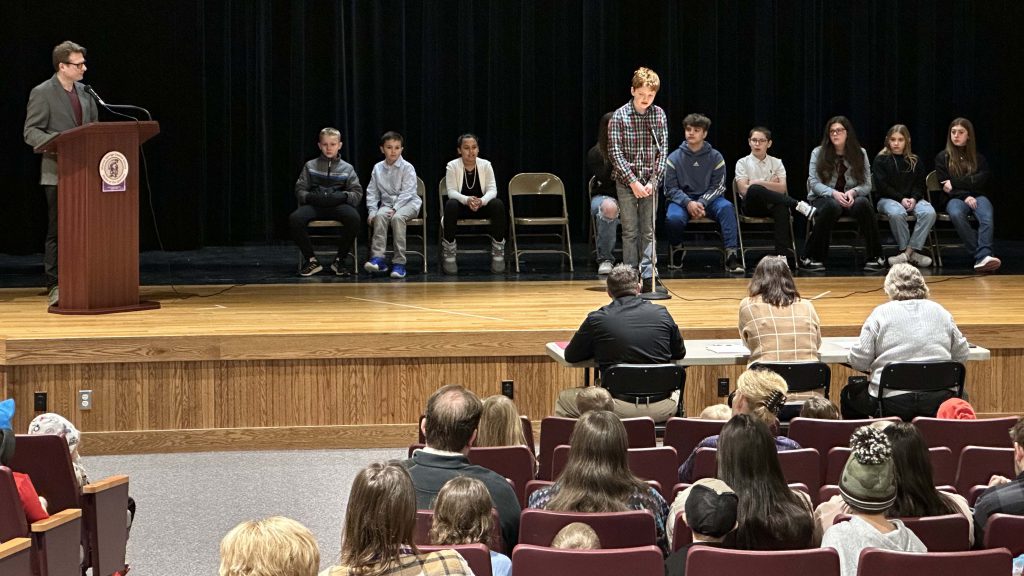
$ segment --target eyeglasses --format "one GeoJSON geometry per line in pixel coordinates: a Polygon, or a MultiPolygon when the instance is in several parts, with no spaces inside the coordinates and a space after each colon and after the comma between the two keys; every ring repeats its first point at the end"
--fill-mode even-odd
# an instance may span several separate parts
{"type": "Polygon", "coordinates": [[[769,140],[762,138],[750,138],[749,141],[752,144],[763,144],[767,142],[769,140]]]}
{"type": "Polygon", "coordinates": [[[832,135],[837,135],[847,131],[846,130],[845,128],[838,128],[836,129],[830,129],[829,132],[832,135]]]}
{"type": "Polygon", "coordinates": [[[63,62],[63,65],[64,64],[78,68],[80,70],[86,65],[86,61],[83,60],[82,62],[76,62],[78,63],[70,62],[63,62]]]}

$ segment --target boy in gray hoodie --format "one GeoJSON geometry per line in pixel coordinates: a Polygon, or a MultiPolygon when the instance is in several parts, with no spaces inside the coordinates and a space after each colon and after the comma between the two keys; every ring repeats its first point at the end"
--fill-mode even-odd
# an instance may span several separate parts
{"type": "Polygon", "coordinates": [[[684,118],[686,140],[668,156],[664,191],[668,200],[666,220],[671,248],[669,268],[682,268],[683,232],[691,219],[707,217],[719,223],[726,251],[726,271],[743,274],[744,270],[738,251],[738,231],[734,207],[724,196],[726,188],[726,165],[722,155],[705,141],[712,120],[701,114],[691,113],[684,118]]]}
{"type": "Polygon", "coordinates": [[[927,548],[917,536],[898,519],[890,520],[884,515],[896,500],[896,483],[891,446],[887,437],[882,431],[865,426],[856,430],[850,440],[851,454],[844,468],[840,481],[840,494],[851,510],[852,518],[847,522],[840,522],[828,528],[822,538],[821,547],[831,547],[837,550],[840,557],[841,576],[856,576],[860,553],[867,548],[906,552],[927,552],[927,548]]]}

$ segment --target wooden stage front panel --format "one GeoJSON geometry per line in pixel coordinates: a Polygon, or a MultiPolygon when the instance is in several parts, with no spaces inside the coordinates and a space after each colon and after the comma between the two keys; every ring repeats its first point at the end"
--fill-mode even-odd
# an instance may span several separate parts
{"type": "MultiPolygon", "coordinates": [[[[48,392],[49,409],[66,415],[88,434],[84,450],[91,453],[303,447],[404,446],[414,439],[416,422],[428,395],[444,383],[463,383],[482,395],[499,394],[501,380],[514,380],[516,401],[522,412],[537,420],[550,413],[559,390],[582,383],[582,371],[559,367],[544,354],[544,342],[569,339],[587,313],[609,301],[598,281],[513,282],[385,283],[242,286],[212,297],[182,299],[162,288],[143,288],[142,297],[161,301],[161,310],[106,316],[70,317],[47,314],[37,290],[0,290],[0,394],[15,397],[19,408],[14,425],[22,431],[30,419],[34,391],[48,392]],[[93,390],[93,410],[77,410],[77,390],[93,390]]],[[[1024,393],[1020,384],[1024,365],[1024,285],[1020,277],[981,276],[940,281],[931,278],[932,298],[949,308],[969,340],[992,350],[992,361],[968,364],[968,391],[979,414],[1024,414],[1024,393]]],[[[748,285],[745,279],[667,280],[667,285],[680,297],[664,302],[688,338],[737,338],[737,306],[748,285]]],[[[797,279],[805,298],[832,291],[815,302],[826,336],[855,336],[871,308],[885,301],[880,277],[797,279]]],[[[685,402],[690,413],[722,400],[714,395],[717,377],[737,378],[744,366],[689,367],[685,402]]],[[[852,371],[833,365],[833,400],[852,371]]],[[[187,294],[214,294],[222,287],[181,287],[187,294]]]]}

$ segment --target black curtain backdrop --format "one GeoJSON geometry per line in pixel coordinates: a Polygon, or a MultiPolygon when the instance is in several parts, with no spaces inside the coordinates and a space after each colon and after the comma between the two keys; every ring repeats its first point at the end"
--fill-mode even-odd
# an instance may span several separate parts
{"type": "MultiPolygon", "coordinates": [[[[708,140],[726,156],[730,177],[736,160],[749,152],[745,140],[750,126],[764,123],[774,131],[773,153],[787,164],[791,195],[803,197],[809,153],[822,137],[825,121],[835,113],[849,116],[870,156],[879,151],[886,128],[899,121],[910,126],[913,148],[930,168],[952,118],[965,115],[975,123],[979,148],[993,166],[998,238],[1024,238],[1013,217],[1024,205],[1013,184],[1019,135],[1017,81],[1024,69],[1017,34],[1024,12],[1019,0],[965,1],[856,0],[847,2],[782,0],[645,2],[582,0],[357,0],[337,1],[203,0],[162,2],[17,0],[0,7],[4,61],[0,75],[0,183],[0,253],[41,252],[45,227],[45,202],[38,183],[39,160],[21,140],[29,89],[52,75],[51,48],[67,38],[88,47],[86,80],[110,103],[131,103],[149,108],[163,132],[146,146],[154,214],[166,249],[284,241],[287,215],[296,205],[291,188],[303,162],[317,154],[316,133],[331,124],[343,132],[343,157],[354,164],[365,184],[379,155],[378,138],[387,129],[406,135],[405,155],[428,186],[432,227],[438,226],[436,187],[463,131],[480,135],[481,156],[493,161],[503,195],[510,177],[524,171],[554,172],[567,184],[577,240],[586,229],[585,153],[595,141],[599,116],[627,102],[632,71],[642,64],[659,72],[663,84],[656,101],[670,116],[670,147],[680,144],[684,114],[699,110],[713,119],[708,140]]],[[[158,246],[144,190],[141,219],[144,250],[158,246]]]]}

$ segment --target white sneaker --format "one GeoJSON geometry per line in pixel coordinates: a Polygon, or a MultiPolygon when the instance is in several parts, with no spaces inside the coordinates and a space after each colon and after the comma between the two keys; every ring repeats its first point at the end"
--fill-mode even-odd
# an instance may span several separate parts
{"type": "Polygon", "coordinates": [[[51,287],[48,292],[48,306],[56,306],[59,301],[59,290],[57,286],[51,287]]]}
{"type": "Polygon", "coordinates": [[[896,255],[889,257],[887,260],[890,267],[900,263],[908,263],[910,260],[905,252],[901,252],[896,255]]]}
{"type": "Polygon", "coordinates": [[[597,271],[598,275],[604,276],[610,274],[613,268],[613,262],[609,260],[605,260],[600,263],[597,271]]]}
{"type": "Polygon", "coordinates": [[[994,272],[1001,266],[1001,260],[993,256],[986,256],[973,265],[976,272],[981,272],[985,273],[994,272]]]}
{"type": "Polygon", "coordinates": [[[914,250],[909,257],[910,263],[918,267],[926,268],[932,265],[933,260],[929,257],[914,250]]]}
{"type": "Polygon", "coordinates": [[[799,201],[796,207],[796,211],[805,216],[809,220],[811,220],[816,210],[816,208],[804,201],[799,201]]]}

